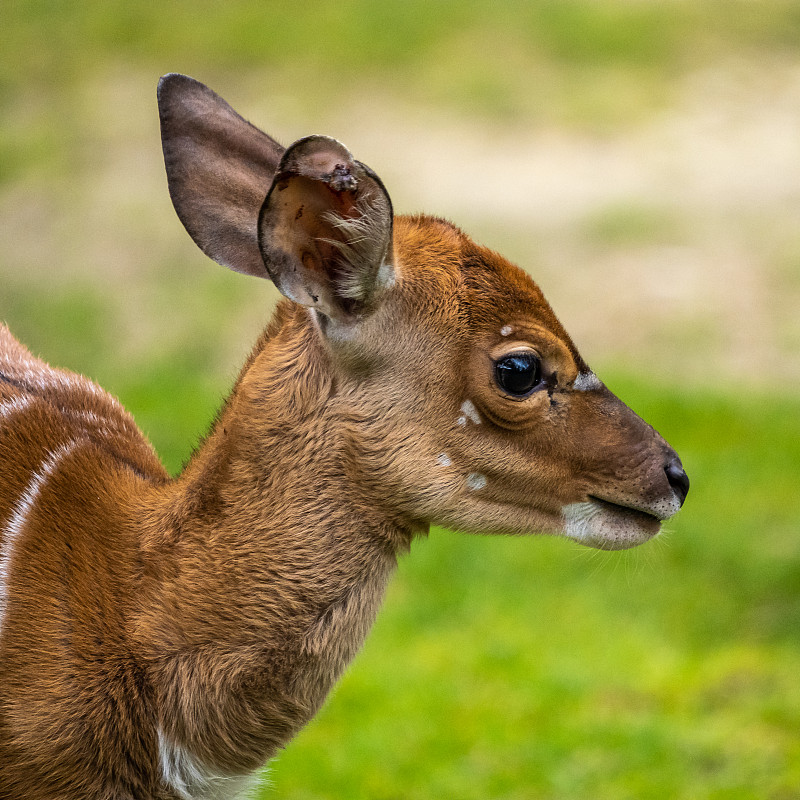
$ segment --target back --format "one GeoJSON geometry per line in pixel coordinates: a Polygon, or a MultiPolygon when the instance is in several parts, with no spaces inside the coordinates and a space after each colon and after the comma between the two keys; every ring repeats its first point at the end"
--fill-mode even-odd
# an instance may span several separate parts
{"type": "Polygon", "coordinates": [[[0,323],[0,517],[5,532],[10,510],[24,498],[24,491],[39,469],[44,469],[60,449],[87,445],[97,448],[143,477],[162,481],[168,477],[154,452],[129,415],[113,397],[88,379],[69,371],[55,369],[34,356],[13,337],[7,327],[0,323]]]}
{"type": "Polygon", "coordinates": [[[168,478],[152,449],[116,400],[84,377],[51,368],[20,345],[5,327],[0,325],[0,772],[3,778],[0,797],[14,796],[13,788],[41,769],[53,782],[47,791],[60,792],[68,776],[85,775],[88,767],[103,760],[103,754],[86,746],[100,731],[109,730],[121,737],[113,747],[131,751],[130,742],[123,742],[124,731],[153,729],[142,720],[129,718],[145,705],[137,695],[146,690],[125,644],[127,617],[136,589],[139,557],[135,528],[120,510],[119,498],[153,482],[162,482],[168,478]],[[56,704],[68,713],[60,718],[51,712],[56,704]],[[47,743],[59,742],[57,757],[47,743]]]}

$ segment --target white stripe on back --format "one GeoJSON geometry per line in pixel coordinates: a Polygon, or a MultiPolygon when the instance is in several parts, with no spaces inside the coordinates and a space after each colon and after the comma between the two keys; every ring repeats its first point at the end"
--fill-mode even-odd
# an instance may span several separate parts
{"type": "Polygon", "coordinates": [[[50,453],[40,468],[33,474],[22,495],[15,504],[10,518],[3,527],[2,546],[0,553],[0,632],[1,634],[7,603],[7,591],[9,571],[15,543],[24,530],[28,518],[46,482],[55,472],[62,461],[78,446],[86,440],[68,442],[50,453]]]}
{"type": "Polygon", "coordinates": [[[33,395],[22,395],[0,403],[0,420],[25,410],[31,404],[34,399],[33,395]]]}

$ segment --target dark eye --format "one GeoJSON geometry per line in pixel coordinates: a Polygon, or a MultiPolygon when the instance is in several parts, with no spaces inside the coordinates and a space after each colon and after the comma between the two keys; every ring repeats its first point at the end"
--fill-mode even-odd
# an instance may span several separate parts
{"type": "Polygon", "coordinates": [[[497,383],[502,390],[511,395],[518,397],[522,397],[530,393],[541,381],[541,368],[539,359],[534,353],[521,351],[507,354],[495,362],[495,376],[497,383]]]}

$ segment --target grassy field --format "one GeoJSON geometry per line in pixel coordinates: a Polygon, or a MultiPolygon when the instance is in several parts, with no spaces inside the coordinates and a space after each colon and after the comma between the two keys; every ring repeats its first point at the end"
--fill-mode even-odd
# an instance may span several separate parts
{"type": "Polygon", "coordinates": [[[175,473],[205,429],[276,298],[274,289],[208,264],[181,231],[169,204],[160,159],[153,93],[158,74],[178,69],[206,80],[256,123],[270,123],[284,142],[325,125],[382,174],[400,209],[446,213],[487,243],[530,268],[601,378],[677,447],[693,483],[687,506],[657,541],[625,553],[601,553],[551,538],[499,539],[435,530],[403,560],[373,634],[321,714],[272,765],[261,798],[597,800],[800,799],[800,385],[800,144],[800,6],[793,2],[548,2],[489,4],[475,0],[397,3],[179,2],[163,6],[134,2],[53,3],[41,0],[5,7],[0,43],[0,316],[24,342],[53,363],[86,373],[120,396],[175,473]],[[543,175],[555,198],[535,203],[514,183],[543,175]]]}

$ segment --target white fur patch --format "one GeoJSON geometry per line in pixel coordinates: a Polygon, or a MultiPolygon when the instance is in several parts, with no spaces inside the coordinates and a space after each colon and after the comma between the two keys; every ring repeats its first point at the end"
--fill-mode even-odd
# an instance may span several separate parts
{"type": "Polygon", "coordinates": [[[577,377],[573,383],[572,390],[579,391],[589,391],[596,390],[602,387],[602,383],[593,372],[582,372],[577,377]]]}
{"type": "Polygon", "coordinates": [[[509,325],[506,325],[501,328],[500,332],[502,336],[506,337],[513,333],[514,331],[513,327],[509,325]]]}
{"type": "Polygon", "coordinates": [[[48,367],[44,369],[34,369],[25,373],[23,379],[25,384],[39,392],[46,392],[52,390],[62,390],[68,392],[78,391],[88,393],[96,397],[104,398],[116,407],[120,404],[115,399],[96,384],[81,375],[64,372],[48,367]]]}
{"type": "Polygon", "coordinates": [[[2,419],[24,411],[32,402],[34,398],[29,395],[15,397],[0,404],[0,419],[2,419]]]}
{"type": "Polygon", "coordinates": [[[463,416],[459,418],[459,424],[465,424],[467,419],[476,425],[481,425],[482,420],[475,406],[471,400],[467,399],[461,404],[461,409],[463,416]],[[460,422],[462,418],[465,422],[460,422]]]}
{"type": "Polygon", "coordinates": [[[466,479],[466,484],[468,489],[475,491],[482,489],[487,485],[487,478],[483,475],[479,473],[470,473],[466,479]]]}
{"type": "Polygon", "coordinates": [[[244,800],[252,795],[262,780],[258,772],[243,776],[225,776],[216,774],[199,761],[188,749],[174,742],[159,728],[157,732],[162,779],[166,786],[182,800],[244,800]]]}
{"type": "Polygon", "coordinates": [[[397,278],[396,270],[395,266],[388,262],[384,261],[379,268],[376,278],[376,288],[380,291],[385,291],[392,288],[396,284],[397,278]]]}
{"type": "Polygon", "coordinates": [[[591,522],[600,512],[600,508],[594,503],[589,501],[575,503],[565,506],[562,510],[565,522],[565,535],[577,541],[583,541],[592,538],[592,531],[591,522]]]}
{"type": "Polygon", "coordinates": [[[445,453],[441,453],[437,458],[437,462],[444,467],[449,467],[452,465],[452,461],[450,457],[445,453]]]}
{"type": "Polygon", "coordinates": [[[0,631],[1,631],[6,609],[8,578],[11,560],[15,543],[25,528],[27,520],[46,482],[56,471],[60,463],[78,446],[84,443],[83,441],[74,441],[61,446],[49,454],[38,471],[33,474],[21,497],[17,500],[10,517],[4,528],[4,534],[2,538],[3,549],[0,553],[0,631]]]}

